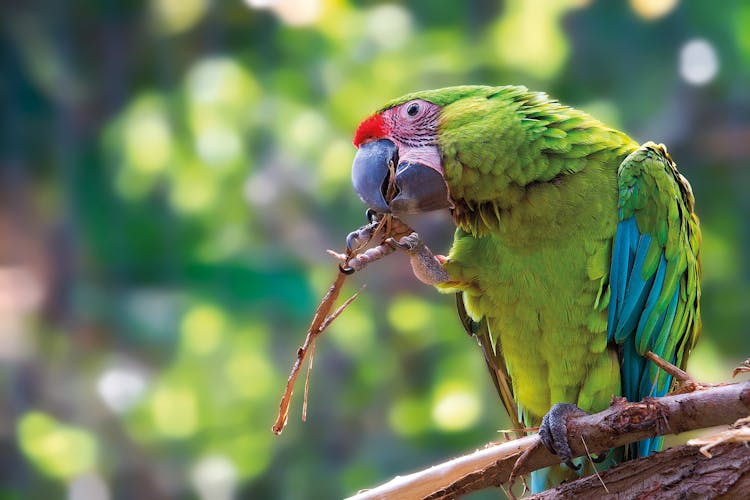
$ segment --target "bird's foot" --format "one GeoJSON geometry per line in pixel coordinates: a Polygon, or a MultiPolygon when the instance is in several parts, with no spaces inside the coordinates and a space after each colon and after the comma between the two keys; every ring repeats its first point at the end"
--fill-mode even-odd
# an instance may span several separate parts
{"type": "Polygon", "coordinates": [[[395,238],[388,238],[385,242],[393,247],[406,253],[411,256],[419,252],[424,248],[427,248],[418,233],[412,232],[411,234],[401,237],[397,242],[395,238]]]}
{"type": "Polygon", "coordinates": [[[351,232],[347,235],[346,241],[347,251],[351,252],[362,248],[368,245],[378,228],[380,221],[378,214],[373,209],[367,209],[365,216],[368,223],[355,231],[351,232]]]}
{"type": "Polygon", "coordinates": [[[422,282],[429,285],[435,285],[449,281],[449,275],[442,266],[446,261],[445,257],[440,255],[436,256],[432,252],[423,242],[418,233],[414,232],[401,238],[397,241],[393,238],[387,238],[386,243],[397,249],[402,251],[409,255],[414,275],[422,282]]]}
{"type": "Polygon", "coordinates": [[[574,404],[566,403],[558,403],[553,406],[543,418],[539,431],[539,436],[542,442],[551,453],[560,457],[568,467],[574,470],[578,470],[580,466],[573,463],[572,458],[572,453],[567,434],[567,424],[569,419],[586,415],[588,414],[574,404]]]}

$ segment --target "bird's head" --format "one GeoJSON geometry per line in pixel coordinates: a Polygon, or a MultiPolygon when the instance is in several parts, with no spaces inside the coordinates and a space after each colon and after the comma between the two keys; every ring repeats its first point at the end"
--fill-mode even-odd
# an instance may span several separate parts
{"type": "Polygon", "coordinates": [[[353,142],[358,149],[352,168],[352,180],[356,192],[367,205],[379,213],[412,214],[446,208],[451,205],[443,170],[437,138],[441,106],[419,98],[415,98],[386,108],[367,118],[358,126],[353,142]],[[391,183],[391,199],[387,199],[391,183]]]}

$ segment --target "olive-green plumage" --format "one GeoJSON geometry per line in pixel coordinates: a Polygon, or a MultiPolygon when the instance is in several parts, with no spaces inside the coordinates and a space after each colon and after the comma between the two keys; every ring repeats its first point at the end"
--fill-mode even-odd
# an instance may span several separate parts
{"type": "MultiPolygon", "coordinates": [[[[463,322],[477,336],[506,408],[516,423],[535,427],[553,404],[568,401],[591,413],[607,408],[613,396],[624,395],[632,400],[665,393],[672,380],[643,357],[648,350],[683,366],[699,332],[699,229],[689,185],[678,172],[664,147],[650,142],[641,146],[623,133],[606,126],[584,113],[521,87],[459,87],[411,94],[387,104],[384,109],[418,98],[440,106],[437,140],[457,231],[445,268],[451,280],[438,286],[442,291],[459,293],[463,322]]],[[[626,456],[651,452],[659,443],[649,440],[624,452],[626,456]]]]}

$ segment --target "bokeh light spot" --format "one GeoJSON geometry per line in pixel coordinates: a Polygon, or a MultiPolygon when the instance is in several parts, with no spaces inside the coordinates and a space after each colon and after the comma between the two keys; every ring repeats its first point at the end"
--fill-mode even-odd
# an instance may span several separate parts
{"type": "Polygon", "coordinates": [[[462,383],[447,380],[437,387],[433,400],[432,413],[432,420],[439,429],[446,431],[460,431],[471,427],[478,421],[482,407],[479,396],[476,391],[462,383]]]}
{"type": "Polygon", "coordinates": [[[110,367],[100,377],[97,382],[97,391],[99,395],[109,408],[119,413],[126,411],[139,401],[143,394],[146,387],[146,381],[144,376],[138,371],[134,369],[126,367],[110,367]]]}
{"type": "Polygon", "coordinates": [[[226,326],[226,319],[222,310],[210,304],[203,304],[192,307],[187,313],[183,319],[181,329],[183,343],[182,345],[186,352],[200,355],[210,353],[219,346],[226,326]]]}
{"type": "Polygon", "coordinates": [[[290,137],[292,141],[296,146],[306,148],[321,147],[326,133],[328,125],[326,121],[322,115],[315,111],[309,110],[299,114],[291,124],[289,131],[290,137]]]}
{"type": "Polygon", "coordinates": [[[228,381],[234,392],[244,397],[253,398],[260,398],[266,395],[270,392],[274,374],[274,371],[265,354],[252,351],[238,351],[231,354],[226,364],[225,371],[228,381]]]}
{"type": "Polygon", "coordinates": [[[371,350],[375,337],[373,322],[369,312],[363,310],[361,306],[353,305],[346,310],[346,314],[342,314],[331,326],[330,331],[330,335],[332,339],[340,349],[352,356],[360,356],[371,350]]]}
{"type": "Polygon", "coordinates": [[[195,394],[191,388],[163,384],[156,389],[152,396],[151,407],[154,428],[165,437],[174,438],[185,438],[191,436],[198,430],[198,406],[195,394]]]}
{"type": "Polygon", "coordinates": [[[569,50],[569,44],[561,27],[561,18],[570,10],[587,5],[590,0],[509,0],[505,6],[504,12],[493,30],[493,43],[498,56],[507,66],[519,69],[537,78],[546,79],[558,73],[566,58],[569,50]]]}
{"type": "Polygon", "coordinates": [[[689,41],[682,46],[679,59],[680,65],[680,73],[684,80],[690,84],[698,86],[704,85],[712,81],[718,72],[719,68],[719,62],[718,57],[714,48],[709,42],[703,39],[695,39],[689,41]]]}
{"type": "Polygon", "coordinates": [[[67,500],[109,500],[111,496],[109,488],[103,477],[97,473],[89,472],[78,476],[68,483],[67,500]]]}
{"type": "Polygon", "coordinates": [[[154,173],[164,169],[170,161],[172,153],[172,134],[165,110],[160,100],[152,96],[147,95],[137,100],[126,115],[124,127],[124,141],[126,159],[129,165],[138,171],[145,173],[154,173]]]}
{"type": "Polygon", "coordinates": [[[187,30],[194,26],[202,18],[206,11],[208,6],[208,0],[153,0],[153,7],[163,31],[169,34],[179,33],[187,30]]]}
{"type": "Polygon", "coordinates": [[[228,111],[238,111],[242,113],[249,111],[244,106],[259,95],[260,89],[252,76],[246,69],[231,58],[220,56],[213,56],[201,60],[190,68],[186,81],[188,97],[194,104],[205,105],[221,106],[228,111]],[[238,105],[239,109],[233,107],[238,105]]]}
{"type": "Polygon", "coordinates": [[[218,196],[218,188],[216,180],[207,167],[199,164],[187,166],[184,170],[179,171],[173,178],[170,193],[170,201],[174,209],[185,214],[196,214],[207,210],[216,200],[218,196]]]}
{"type": "Polygon", "coordinates": [[[411,35],[413,22],[411,15],[407,9],[402,6],[394,4],[386,4],[373,7],[369,12],[366,19],[366,34],[379,46],[384,49],[397,49],[403,46],[411,35]]]}
{"type": "Polygon", "coordinates": [[[242,159],[242,140],[235,127],[227,123],[215,119],[213,120],[201,120],[197,122],[195,127],[196,141],[196,150],[201,159],[207,164],[215,166],[222,166],[242,159]]]}
{"type": "Polygon", "coordinates": [[[678,4],[678,0],[630,0],[630,6],[637,15],[646,20],[655,20],[663,17],[670,13],[678,4]]]}
{"type": "Polygon", "coordinates": [[[390,324],[396,329],[407,332],[414,332],[426,329],[430,323],[431,307],[424,300],[408,295],[402,295],[395,298],[388,307],[387,316],[390,324]]]}
{"type": "Polygon", "coordinates": [[[322,11],[322,4],[321,0],[245,0],[246,4],[252,8],[267,8],[271,10],[285,23],[291,26],[303,26],[313,24],[320,18],[322,11]]]}
{"type": "Polygon", "coordinates": [[[199,495],[202,500],[229,500],[234,497],[234,493],[237,483],[237,470],[231,460],[224,456],[217,455],[202,458],[193,466],[190,476],[191,483],[199,495]]]}
{"type": "Polygon", "coordinates": [[[23,452],[35,466],[50,476],[61,479],[69,479],[94,468],[97,460],[98,452],[97,445],[93,437],[87,432],[81,429],[61,424],[46,414],[39,412],[33,411],[24,415],[20,420],[18,426],[18,437],[20,446],[23,452]]]}

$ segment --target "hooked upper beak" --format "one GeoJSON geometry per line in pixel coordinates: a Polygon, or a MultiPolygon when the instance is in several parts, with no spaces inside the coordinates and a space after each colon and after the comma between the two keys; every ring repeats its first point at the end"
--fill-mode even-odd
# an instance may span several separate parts
{"type": "Polygon", "coordinates": [[[445,208],[450,205],[446,183],[442,175],[434,169],[416,162],[399,162],[397,146],[391,140],[381,139],[363,144],[359,148],[352,165],[352,180],[355,190],[364,203],[379,213],[413,214],[445,208]],[[391,181],[389,166],[392,162],[395,167],[394,194],[392,200],[387,200],[388,188],[391,181]]]}

